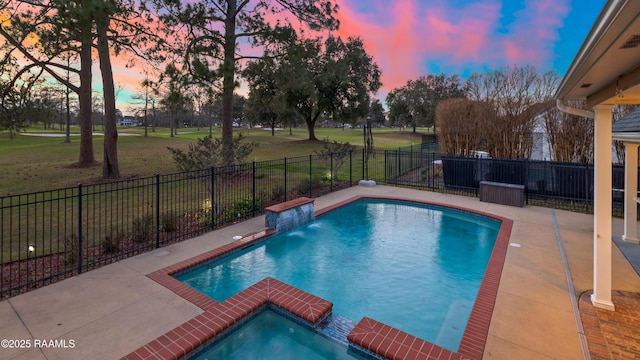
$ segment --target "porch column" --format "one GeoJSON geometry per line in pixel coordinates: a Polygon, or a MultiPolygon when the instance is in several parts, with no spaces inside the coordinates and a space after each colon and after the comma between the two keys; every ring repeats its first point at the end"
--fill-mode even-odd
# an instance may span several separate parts
{"type": "Polygon", "coordinates": [[[594,175],[594,276],[593,293],[591,297],[592,304],[597,307],[614,311],[614,305],[611,300],[612,264],[612,233],[611,229],[612,219],[612,105],[596,105],[595,110],[595,116],[594,125],[595,129],[594,148],[594,160],[595,166],[594,175]]]}
{"type": "Polygon", "coordinates": [[[622,237],[623,241],[638,244],[639,242],[637,234],[637,204],[636,200],[637,196],[638,166],[638,144],[630,143],[625,143],[625,173],[624,171],[625,179],[624,214],[624,233],[622,237]]]}

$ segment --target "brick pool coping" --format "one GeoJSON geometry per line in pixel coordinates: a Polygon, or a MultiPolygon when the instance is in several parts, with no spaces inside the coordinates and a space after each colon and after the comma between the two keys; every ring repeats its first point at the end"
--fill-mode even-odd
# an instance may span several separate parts
{"type": "MultiPolygon", "coordinates": [[[[313,324],[317,324],[331,313],[332,303],[272,278],[266,278],[220,303],[177,280],[172,275],[244,248],[273,234],[274,230],[269,229],[254,234],[202,254],[151,273],[147,276],[202,309],[204,312],[122,358],[127,360],[142,359],[178,359],[210,341],[235,324],[267,305],[275,306],[313,324]]],[[[513,223],[510,219],[483,212],[442,204],[395,197],[382,197],[356,196],[315,212],[318,216],[357,200],[364,199],[394,200],[445,207],[481,215],[501,221],[501,226],[457,354],[451,351],[364,316],[347,337],[352,347],[361,348],[388,359],[478,359],[482,358],[513,223]]]]}

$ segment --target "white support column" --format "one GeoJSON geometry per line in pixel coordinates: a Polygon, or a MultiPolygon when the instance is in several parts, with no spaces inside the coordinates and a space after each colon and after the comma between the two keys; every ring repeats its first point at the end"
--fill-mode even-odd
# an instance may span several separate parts
{"type": "Polygon", "coordinates": [[[594,160],[595,166],[594,175],[594,276],[593,293],[591,297],[592,304],[597,307],[614,311],[614,305],[611,300],[612,280],[612,198],[612,105],[597,105],[595,109],[595,119],[594,160]]]}
{"type": "Polygon", "coordinates": [[[623,241],[638,244],[639,242],[637,234],[637,197],[638,165],[638,144],[630,143],[625,143],[625,185],[624,208],[624,233],[622,237],[623,241]]]}

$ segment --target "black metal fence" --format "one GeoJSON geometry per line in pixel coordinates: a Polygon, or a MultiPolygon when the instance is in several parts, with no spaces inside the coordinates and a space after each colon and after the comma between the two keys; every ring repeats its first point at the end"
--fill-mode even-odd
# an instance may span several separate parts
{"type": "MultiPolygon", "coordinates": [[[[9,297],[130,256],[202,234],[206,232],[262,214],[265,207],[304,196],[315,197],[340,189],[352,186],[364,177],[364,153],[356,150],[345,157],[337,155],[316,155],[250,163],[191,172],[160,175],[11,196],[0,197],[0,275],[2,282],[0,297],[9,297]]],[[[431,147],[417,147],[408,149],[374,151],[368,162],[370,179],[382,184],[473,196],[477,196],[479,181],[487,180],[526,185],[526,203],[585,212],[592,211],[593,189],[593,165],[530,161],[443,157],[431,147]]],[[[622,214],[622,197],[620,191],[614,191],[614,213],[622,214]]],[[[614,187],[622,188],[623,168],[614,167],[614,187]]]]}
{"type": "MultiPolygon", "coordinates": [[[[381,183],[418,188],[434,191],[458,194],[477,197],[480,181],[489,181],[525,185],[525,203],[588,213],[593,213],[594,169],[593,164],[589,164],[542,161],[444,156],[427,148],[411,152],[403,151],[384,151],[384,170],[373,171],[377,176],[374,180],[381,183]],[[385,177],[380,176],[383,172],[385,177]]],[[[613,205],[613,216],[623,217],[624,187],[624,166],[614,165],[612,171],[612,186],[611,193],[613,205]]]]}
{"type": "Polygon", "coordinates": [[[211,230],[262,214],[265,207],[303,196],[316,197],[353,184],[354,175],[357,180],[362,178],[362,152],[353,152],[346,157],[314,155],[215,168],[205,170],[132,179],[10,196],[0,197],[0,277],[2,281],[0,298],[8,297],[136,254],[199,235],[211,230]]]}

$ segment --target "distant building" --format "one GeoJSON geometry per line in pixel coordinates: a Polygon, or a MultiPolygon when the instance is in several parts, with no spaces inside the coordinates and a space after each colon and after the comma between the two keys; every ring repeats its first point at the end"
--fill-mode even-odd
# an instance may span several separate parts
{"type": "Polygon", "coordinates": [[[551,160],[551,147],[549,141],[547,130],[544,121],[542,114],[535,117],[535,123],[533,133],[533,144],[530,157],[531,160],[542,160],[547,161],[551,160]]]}
{"type": "Polygon", "coordinates": [[[139,117],[126,115],[126,116],[121,117],[123,118],[117,122],[118,127],[119,126],[140,126],[142,125],[142,121],[138,118],[139,117]]]}

